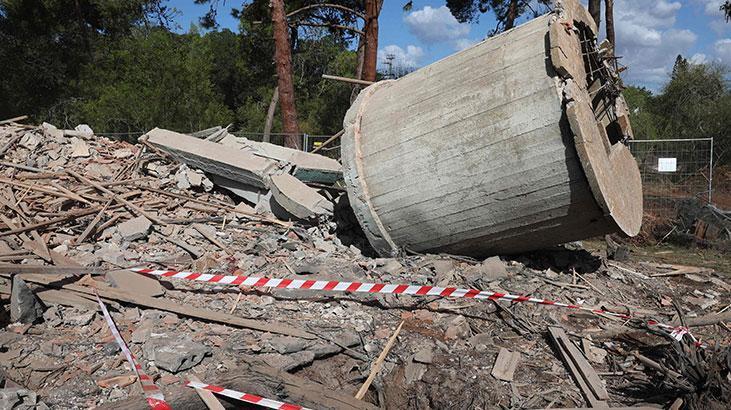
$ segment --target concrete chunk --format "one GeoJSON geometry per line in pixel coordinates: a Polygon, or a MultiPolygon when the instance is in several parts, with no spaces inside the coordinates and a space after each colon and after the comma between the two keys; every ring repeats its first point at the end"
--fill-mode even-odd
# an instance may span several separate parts
{"type": "Polygon", "coordinates": [[[164,336],[162,337],[152,338],[143,345],[143,351],[147,359],[154,361],[157,367],[168,371],[174,373],[189,369],[201,363],[204,357],[211,354],[211,349],[199,343],[194,342],[183,337],[174,337],[164,336]]]}
{"type": "Polygon", "coordinates": [[[124,240],[131,241],[147,237],[147,236],[152,224],[148,219],[143,216],[140,216],[117,225],[117,229],[124,240]]]}
{"type": "Polygon", "coordinates": [[[227,149],[220,144],[203,140],[187,135],[163,129],[155,128],[142,137],[151,144],[169,153],[185,164],[212,174],[257,187],[266,188],[264,178],[278,168],[278,164],[274,161],[240,150],[227,149]]]}
{"type": "Polygon", "coordinates": [[[319,216],[330,216],[333,212],[333,204],[318,193],[315,189],[311,188],[293,176],[288,174],[281,174],[270,177],[272,194],[277,203],[294,216],[301,219],[307,219],[319,216]]]}
{"type": "Polygon", "coordinates": [[[32,323],[42,317],[44,309],[42,303],[24,281],[18,276],[14,276],[12,282],[10,305],[10,318],[12,322],[28,323],[32,323]]]}
{"type": "Polygon", "coordinates": [[[264,157],[291,164],[294,166],[294,176],[299,179],[305,182],[315,182],[329,184],[336,182],[342,176],[342,169],[340,163],[333,159],[317,154],[308,153],[302,151],[268,143],[245,140],[242,145],[251,149],[257,155],[264,157]]]}

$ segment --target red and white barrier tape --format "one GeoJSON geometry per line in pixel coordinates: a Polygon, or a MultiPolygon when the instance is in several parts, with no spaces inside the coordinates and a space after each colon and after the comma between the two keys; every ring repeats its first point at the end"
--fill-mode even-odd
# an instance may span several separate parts
{"type": "MultiPolygon", "coordinates": [[[[399,294],[418,296],[436,296],[458,298],[467,298],[510,301],[516,303],[524,302],[580,310],[596,314],[611,316],[627,320],[638,319],[630,315],[545,299],[490,291],[451,287],[440,287],[424,285],[416,285],[349,282],[317,280],[284,279],[235,275],[207,274],[195,272],[131,268],[135,272],[163,277],[197,281],[209,283],[287,289],[304,289],[337,292],[364,293],[399,294]]],[[[676,340],[680,341],[686,333],[696,344],[697,341],[687,328],[680,326],[673,326],[661,323],[654,320],[646,320],[647,326],[655,326],[666,331],[676,340]]]]}
{"type": "Polygon", "coordinates": [[[111,332],[120,348],[139,380],[147,401],[150,406],[153,410],[171,410],[171,407],[166,403],[162,391],[155,385],[153,380],[147,375],[144,372],[137,362],[118,330],[105,305],[97,293],[95,292],[96,297],[102,311],[104,317],[109,327],[111,332]]]}
{"type": "Polygon", "coordinates": [[[201,382],[187,381],[186,386],[198,389],[206,390],[223,396],[273,409],[284,410],[311,410],[301,406],[290,404],[265,398],[255,395],[236,391],[213,385],[206,384],[201,382]]]}

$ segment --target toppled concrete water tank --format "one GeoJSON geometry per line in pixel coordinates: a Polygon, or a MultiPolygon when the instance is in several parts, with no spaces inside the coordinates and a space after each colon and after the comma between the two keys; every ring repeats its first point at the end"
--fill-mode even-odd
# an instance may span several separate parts
{"type": "Polygon", "coordinates": [[[382,81],[363,89],[344,119],[345,132],[342,144],[344,172],[350,203],[372,246],[384,256],[403,248],[414,251],[446,252],[479,257],[497,253],[516,253],[614,232],[636,235],[640,229],[642,214],[641,180],[637,164],[624,142],[632,136],[626,105],[620,94],[621,83],[605,50],[597,49],[596,26],[586,10],[575,0],[558,1],[555,11],[423,68],[397,80],[382,81]]]}

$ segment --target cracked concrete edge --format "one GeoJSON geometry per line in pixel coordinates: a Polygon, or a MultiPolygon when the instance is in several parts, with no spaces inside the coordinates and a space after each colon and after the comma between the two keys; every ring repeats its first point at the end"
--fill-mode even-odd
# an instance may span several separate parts
{"type": "Polygon", "coordinates": [[[370,97],[381,88],[389,86],[395,80],[384,80],[371,85],[362,90],[346,114],[343,123],[344,134],[341,138],[341,158],[343,169],[343,176],[347,189],[348,198],[352,209],[372,247],[382,256],[392,256],[398,253],[398,247],[393,241],[380,220],[370,200],[367,182],[362,168],[363,146],[362,136],[360,129],[362,117],[370,97]]]}
{"type": "MultiPolygon", "coordinates": [[[[583,59],[576,34],[563,29],[565,22],[572,26],[576,23],[582,23],[596,33],[596,28],[586,10],[575,0],[562,0],[549,30],[549,57],[558,74],[561,83],[559,88],[565,104],[565,113],[574,137],[575,147],[593,195],[608,220],[620,230],[630,236],[637,235],[641,227],[643,211],[642,202],[642,186],[639,168],[628,147],[622,143],[610,144],[606,133],[596,119],[591,104],[591,98],[586,87],[584,65],[575,63],[583,59]]],[[[616,121],[624,134],[631,138],[632,132],[625,100],[620,96],[615,103],[616,110],[619,115],[616,121]]]]}

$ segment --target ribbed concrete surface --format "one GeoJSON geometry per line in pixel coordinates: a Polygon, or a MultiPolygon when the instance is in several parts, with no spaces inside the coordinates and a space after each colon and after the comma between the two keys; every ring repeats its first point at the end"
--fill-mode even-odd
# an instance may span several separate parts
{"type": "Polygon", "coordinates": [[[503,252],[517,252],[534,249],[617,230],[613,221],[605,217],[593,196],[573,145],[573,136],[562,110],[562,96],[555,73],[548,59],[548,34],[550,16],[544,16],[424,68],[396,81],[376,85],[374,90],[363,92],[345,119],[346,134],[343,140],[343,159],[351,203],[376,249],[388,254],[393,246],[419,251],[439,251],[478,256],[503,252]],[[362,114],[359,124],[355,124],[359,110],[362,114]]]}

